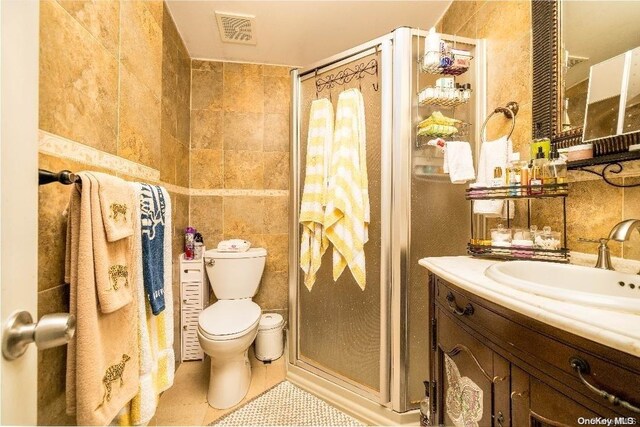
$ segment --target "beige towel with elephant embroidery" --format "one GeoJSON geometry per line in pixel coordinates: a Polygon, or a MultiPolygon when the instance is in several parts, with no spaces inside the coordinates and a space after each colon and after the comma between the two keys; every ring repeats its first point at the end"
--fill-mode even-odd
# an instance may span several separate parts
{"type": "MultiPolygon", "coordinates": [[[[104,275],[105,269],[96,268],[98,264],[105,261],[96,257],[95,246],[107,238],[102,222],[97,220],[101,210],[97,194],[99,186],[93,173],[81,172],[82,186],[72,189],[68,212],[65,279],[70,285],[70,313],[77,317],[76,332],[67,349],[66,397],[68,415],[76,415],[77,425],[107,425],[130,400],[137,394],[139,386],[139,368],[137,294],[135,287],[140,282],[135,276],[139,270],[138,265],[141,261],[140,241],[135,242],[135,235],[121,240],[126,244],[125,251],[128,255],[129,289],[132,299],[130,303],[110,313],[103,312],[99,306],[98,285],[109,281],[98,274],[104,275]]],[[[121,277],[119,290],[127,290],[121,277]]],[[[139,222],[139,213],[134,213],[133,220],[139,222]]],[[[132,201],[132,209],[138,205],[132,201]]],[[[140,225],[135,221],[134,228],[140,225]]]]}
{"type": "Polygon", "coordinates": [[[131,246],[133,231],[133,224],[132,211],[138,212],[137,207],[138,203],[130,185],[122,179],[102,173],[89,172],[93,183],[91,195],[94,263],[96,272],[96,284],[100,309],[104,313],[110,313],[120,309],[133,301],[132,280],[131,260],[133,253],[131,246]],[[118,214],[118,220],[127,219],[127,213],[129,226],[131,233],[126,237],[126,227],[117,228],[114,214],[118,214]],[[110,208],[117,205],[115,212],[110,208]]]}

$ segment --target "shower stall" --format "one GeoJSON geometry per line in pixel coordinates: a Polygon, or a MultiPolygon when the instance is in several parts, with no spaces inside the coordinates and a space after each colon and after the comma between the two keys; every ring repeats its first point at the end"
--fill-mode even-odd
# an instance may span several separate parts
{"type": "MultiPolygon", "coordinates": [[[[424,86],[433,85],[440,76],[421,73],[419,61],[423,54],[426,31],[404,27],[303,69],[293,71],[291,130],[291,198],[289,302],[289,360],[292,377],[305,379],[307,387],[319,394],[350,396],[344,402],[363,402],[397,415],[416,408],[424,393],[423,381],[429,379],[429,341],[427,272],[416,262],[424,256],[465,255],[471,217],[470,207],[464,196],[465,185],[453,185],[437,167],[443,165],[442,153],[435,147],[423,146],[416,134],[417,124],[438,108],[418,105],[417,93],[424,86]],[[313,290],[307,290],[299,263],[301,229],[298,221],[305,170],[306,147],[310,105],[318,97],[330,98],[335,108],[339,92],[349,88],[360,88],[365,101],[367,163],[371,212],[368,242],[365,246],[367,284],[362,291],[347,268],[335,284],[332,278],[332,247],[325,253],[313,290]]],[[[485,58],[483,41],[443,35],[443,39],[454,44],[456,48],[470,51],[473,56],[469,70],[456,78],[456,83],[470,83],[473,91],[469,102],[461,106],[442,110],[446,114],[473,124],[467,138],[476,154],[479,139],[477,122],[485,115],[485,58]]]]}

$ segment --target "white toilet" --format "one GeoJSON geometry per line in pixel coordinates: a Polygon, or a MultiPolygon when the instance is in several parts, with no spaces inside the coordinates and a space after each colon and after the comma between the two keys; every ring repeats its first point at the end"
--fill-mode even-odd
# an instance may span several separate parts
{"type": "Polygon", "coordinates": [[[198,334],[200,344],[203,350],[211,359],[210,379],[207,400],[213,408],[224,409],[234,406],[242,400],[248,391],[251,379],[251,367],[248,357],[248,349],[256,337],[262,310],[251,299],[257,292],[265,264],[267,252],[264,248],[252,248],[245,252],[220,252],[214,249],[206,251],[204,255],[205,266],[212,289],[218,301],[201,312],[199,317],[198,334]]]}

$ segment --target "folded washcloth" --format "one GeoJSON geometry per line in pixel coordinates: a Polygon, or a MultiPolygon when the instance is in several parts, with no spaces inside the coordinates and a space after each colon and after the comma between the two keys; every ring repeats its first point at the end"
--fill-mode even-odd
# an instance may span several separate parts
{"type": "Polygon", "coordinates": [[[99,181],[99,196],[104,226],[108,242],[113,242],[123,238],[132,236],[134,231],[132,217],[133,208],[131,205],[133,197],[130,184],[125,181],[114,176],[96,173],[95,175],[99,181]]]}
{"type": "MultiPolygon", "coordinates": [[[[109,242],[105,217],[109,219],[105,213],[104,204],[100,196],[101,190],[109,188],[113,185],[120,187],[119,181],[125,182],[115,177],[105,174],[91,171],[88,175],[91,182],[91,207],[93,242],[93,251],[96,276],[96,282],[99,305],[102,313],[111,313],[130,303],[133,299],[133,293],[130,285],[132,275],[131,266],[131,237],[117,239],[109,242]]],[[[126,184],[122,193],[118,197],[121,213],[132,212],[135,208],[134,195],[126,184]]],[[[119,233],[120,228],[114,227],[115,235],[119,233]]],[[[110,194],[112,190],[107,190],[103,194],[110,194]]],[[[129,219],[129,225],[133,221],[129,219]]]]}
{"type": "Polygon", "coordinates": [[[299,221],[302,226],[300,249],[300,266],[304,273],[304,285],[311,291],[316,279],[316,274],[320,267],[322,258],[329,245],[323,229],[324,211],[333,140],[334,121],[333,106],[327,98],[312,100],[309,118],[305,173],[305,179],[301,204],[299,221]]]}
{"type": "MultiPolygon", "coordinates": [[[[493,178],[493,174],[495,167],[501,167],[504,171],[509,160],[510,154],[512,151],[512,143],[510,139],[503,137],[497,140],[484,142],[481,147],[478,165],[478,171],[476,183],[486,187],[490,186],[493,178]]],[[[486,215],[488,217],[506,217],[506,209],[504,200],[496,199],[491,200],[478,200],[473,203],[473,207],[474,213],[486,215]]],[[[513,202],[510,202],[510,217],[514,213],[513,202]]]]}
{"type": "Polygon", "coordinates": [[[170,229],[165,230],[165,220],[168,215],[165,190],[161,187],[147,184],[140,184],[140,204],[142,235],[142,265],[145,291],[154,315],[158,314],[165,309],[164,288],[164,247],[165,233],[172,234],[170,229]]]}
{"type": "Polygon", "coordinates": [[[469,143],[464,141],[448,141],[446,145],[444,156],[444,172],[449,173],[452,184],[460,184],[475,179],[475,172],[474,168],[471,148],[469,143]]]}
{"type": "Polygon", "coordinates": [[[433,124],[429,124],[419,128],[417,134],[417,135],[422,136],[422,135],[429,136],[450,136],[454,135],[458,133],[458,129],[454,126],[447,125],[433,124]]]}
{"type": "MultiPolygon", "coordinates": [[[[134,243],[132,238],[122,239],[114,243],[129,242],[130,263],[126,266],[128,270],[129,291],[133,296],[133,302],[107,314],[99,312],[98,303],[102,304],[97,293],[101,288],[98,284],[98,272],[95,267],[100,262],[95,258],[94,245],[112,245],[106,241],[98,195],[98,182],[93,173],[78,172],[83,185],[72,189],[68,213],[66,248],[65,279],[70,285],[69,310],[78,320],[75,335],[67,345],[66,398],[66,410],[68,415],[76,415],[77,425],[107,425],[116,415],[136,394],[139,388],[139,367],[137,299],[137,274],[141,257],[140,250],[134,243]],[[93,224],[94,219],[100,219],[99,223],[93,224]],[[95,237],[100,237],[102,241],[96,242],[95,237]],[[102,233],[94,233],[96,228],[102,233]]],[[[120,291],[125,290],[124,278],[118,277],[120,291]]],[[[137,227],[137,214],[133,214],[134,227],[137,227]]]]}
{"type": "Polygon", "coordinates": [[[347,265],[360,288],[364,291],[366,284],[366,277],[364,244],[368,241],[368,228],[370,221],[370,206],[368,188],[364,103],[362,93],[356,89],[349,89],[339,95],[336,117],[331,164],[331,169],[324,220],[323,224],[327,238],[333,245],[333,277],[336,282],[347,265]]]}
{"type": "Polygon", "coordinates": [[[251,243],[245,240],[239,239],[232,239],[228,240],[220,241],[216,249],[221,252],[245,252],[249,250],[251,246],[251,243]]]}
{"type": "Polygon", "coordinates": [[[445,116],[438,111],[434,111],[427,119],[425,119],[418,124],[419,129],[420,128],[433,124],[449,126],[454,126],[459,123],[461,123],[461,120],[450,118],[445,116]]]}

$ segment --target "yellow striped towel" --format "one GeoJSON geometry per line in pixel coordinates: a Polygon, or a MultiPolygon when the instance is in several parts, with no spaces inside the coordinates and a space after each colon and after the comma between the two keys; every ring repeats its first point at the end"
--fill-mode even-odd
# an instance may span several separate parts
{"type": "Polygon", "coordinates": [[[311,291],[316,279],[316,274],[320,267],[322,258],[328,246],[328,241],[324,235],[323,228],[324,212],[329,164],[333,135],[333,106],[327,98],[312,101],[310,112],[306,159],[305,182],[303,192],[299,221],[303,225],[300,254],[300,265],[305,274],[304,282],[307,288],[311,291]]]}
{"type": "Polygon", "coordinates": [[[349,89],[340,94],[337,108],[329,185],[324,220],[325,234],[334,247],[333,252],[333,279],[337,280],[348,265],[358,285],[364,290],[366,283],[364,245],[368,240],[368,226],[370,219],[366,157],[366,142],[364,104],[361,92],[356,89],[349,89]]]}

